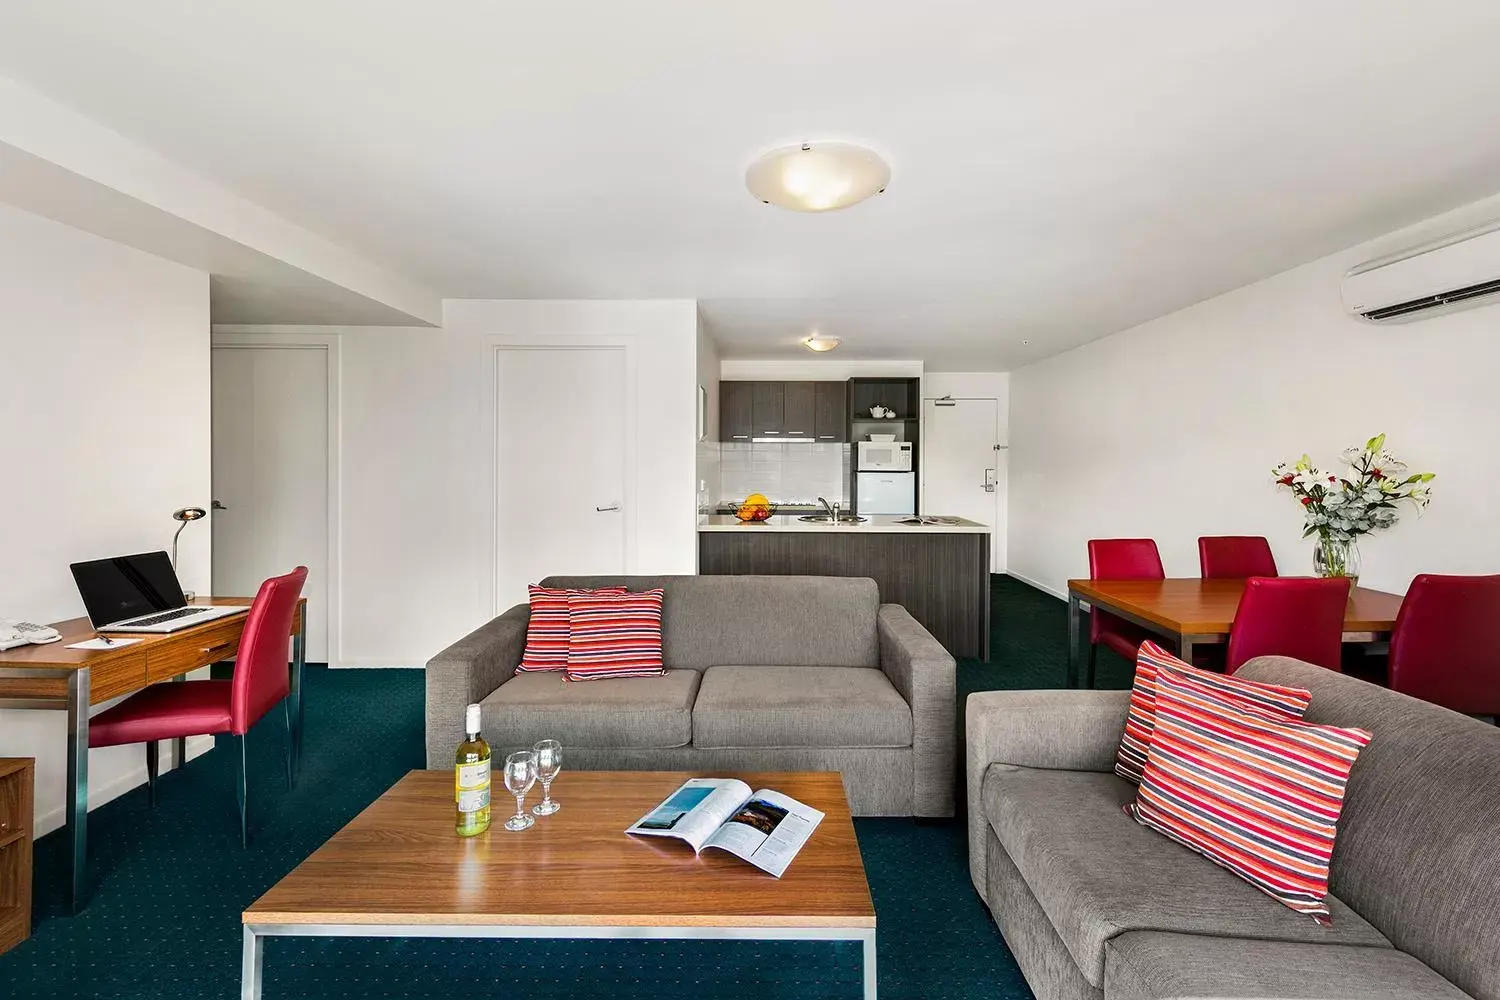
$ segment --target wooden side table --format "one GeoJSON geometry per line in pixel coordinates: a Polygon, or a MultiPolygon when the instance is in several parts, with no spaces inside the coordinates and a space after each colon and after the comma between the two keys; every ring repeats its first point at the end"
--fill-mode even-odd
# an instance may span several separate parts
{"type": "Polygon", "coordinates": [[[34,758],[0,758],[0,955],[29,938],[31,926],[31,890],[32,886],[34,758]]]}

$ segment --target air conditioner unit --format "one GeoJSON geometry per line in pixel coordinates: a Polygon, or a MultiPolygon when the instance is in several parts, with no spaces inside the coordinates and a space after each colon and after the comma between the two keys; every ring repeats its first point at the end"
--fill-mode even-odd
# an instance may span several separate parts
{"type": "Polygon", "coordinates": [[[1349,271],[1342,283],[1342,299],[1349,313],[1377,323],[1403,322],[1500,301],[1500,232],[1500,220],[1441,240],[1363,264],[1349,271]]]}

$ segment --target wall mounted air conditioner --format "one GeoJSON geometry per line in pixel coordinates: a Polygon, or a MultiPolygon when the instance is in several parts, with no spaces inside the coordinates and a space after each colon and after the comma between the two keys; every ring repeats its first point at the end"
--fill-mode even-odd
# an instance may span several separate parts
{"type": "Polygon", "coordinates": [[[1404,322],[1500,301],[1500,220],[1404,252],[1365,263],[1349,271],[1342,282],[1342,298],[1348,313],[1376,323],[1404,322]]]}

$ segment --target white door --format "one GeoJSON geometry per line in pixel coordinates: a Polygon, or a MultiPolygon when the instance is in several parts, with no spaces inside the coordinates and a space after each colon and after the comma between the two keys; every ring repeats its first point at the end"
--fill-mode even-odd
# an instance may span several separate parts
{"type": "Polygon", "coordinates": [[[302,594],[308,602],[306,659],[313,662],[329,661],[328,549],[329,405],[328,351],[317,347],[213,347],[212,353],[213,594],[254,596],[263,580],[305,564],[310,572],[302,594]]]}
{"type": "Polygon", "coordinates": [[[991,526],[991,572],[1005,572],[1005,545],[1004,500],[1007,480],[1006,451],[999,448],[999,400],[992,398],[971,398],[965,399],[923,400],[922,442],[922,514],[960,516],[991,526]]]}
{"type": "Polygon", "coordinates": [[[496,600],[498,610],[527,601],[527,585],[550,575],[619,574],[625,571],[626,366],[623,348],[516,347],[496,350],[496,600]]]}

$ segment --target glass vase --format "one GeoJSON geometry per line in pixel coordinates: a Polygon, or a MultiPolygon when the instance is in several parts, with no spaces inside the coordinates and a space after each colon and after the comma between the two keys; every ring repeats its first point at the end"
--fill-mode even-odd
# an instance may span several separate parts
{"type": "Polygon", "coordinates": [[[1361,567],[1359,549],[1354,539],[1342,540],[1320,535],[1314,551],[1313,561],[1315,574],[1319,577],[1349,577],[1352,585],[1357,585],[1361,567]]]}

